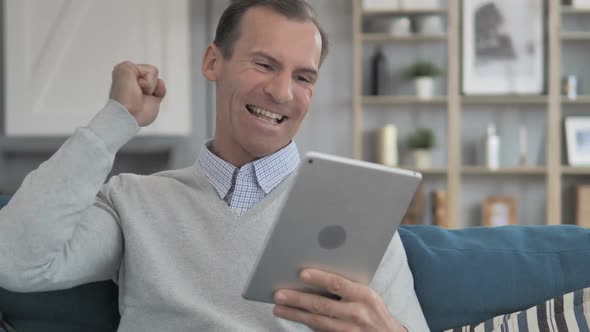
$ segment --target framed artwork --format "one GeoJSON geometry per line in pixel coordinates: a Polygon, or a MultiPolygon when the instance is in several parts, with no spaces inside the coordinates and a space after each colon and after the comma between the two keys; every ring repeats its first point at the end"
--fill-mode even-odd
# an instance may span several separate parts
{"type": "Polygon", "coordinates": [[[544,92],[544,4],[544,0],[464,0],[462,18],[462,86],[464,94],[540,94],[544,92]]]}
{"type": "Polygon", "coordinates": [[[482,208],[482,226],[500,226],[513,225],[517,224],[517,210],[516,201],[513,197],[499,196],[493,196],[485,198],[482,208]]]}
{"type": "Polygon", "coordinates": [[[567,150],[567,154],[568,164],[572,166],[585,166],[590,165],[590,117],[586,116],[571,116],[565,118],[565,131],[567,150]]]}

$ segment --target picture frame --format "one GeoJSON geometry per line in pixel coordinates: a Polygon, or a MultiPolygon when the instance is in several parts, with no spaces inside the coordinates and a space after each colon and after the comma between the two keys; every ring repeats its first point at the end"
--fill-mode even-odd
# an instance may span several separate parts
{"type": "Polygon", "coordinates": [[[590,165],[590,116],[567,116],[564,121],[567,156],[567,161],[570,166],[586,166],[590,165]]]}
{"type": "Polygon", "coordinates": [[[482,206],[482,226],[493,227],[511,225],[515,225],[518,223],[517,218],[517,206],[515,198],[506,196],[490,196],[485,199],[482,206]]]}
{"type": "Polygon", "coordinates": [[[545,50],[544,27],[545,4],[543,0],[463,0],[462,15],[462,90],[465,95],[490,94],[542,94],[545,89],[545,68],[544,64],[545,50]],[[525,29],[521,22],[527,22],[525,29]]]}

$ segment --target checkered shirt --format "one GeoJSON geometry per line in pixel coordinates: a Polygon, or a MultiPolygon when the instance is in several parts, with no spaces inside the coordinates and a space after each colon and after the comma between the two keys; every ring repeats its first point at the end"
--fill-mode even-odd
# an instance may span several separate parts
{"type": "Polygon", "coordinates": [[[241,215],[257,204],[298,167],[300,160],[296,144],[292,142],[280,150],[268,156],[248,163],[238,168],[216,156],[210,149],[214,140],[207,140],[201,149],[198,161],[205,174],[219,195],[237,215],[241,215]]]}

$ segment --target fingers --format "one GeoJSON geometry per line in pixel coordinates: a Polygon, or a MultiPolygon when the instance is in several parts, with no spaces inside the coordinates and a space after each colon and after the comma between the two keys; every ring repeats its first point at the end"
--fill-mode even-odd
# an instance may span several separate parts
{"type": "Polygon", "coordinates": [[[135,64],[129,61],[125,61],[116,65],[113,71],[113,82],[124,81],[123,77],[126,77],[136,81],[144,95],[152,95],[159,98],[163,98],[165,96],[166,92],[165,82],[159,78],[159,71],[157,67],[149,64],[135,64]]]}
{"type": "Polygon", "coordinates": [[[166,94],[166,88],[165,83],[162,79],[158,79],[153,94],[156,97],[160,98],[164,98],[166,94]]]}
{"type": "Polygon", "coordinates": [[[340,297],[347,301],[354,301],[365,302],[373,296],[371,289],[342,277],[334,274],[315,269],[306,269],[300,272],[300,277],[305,283],[316,286],[340,297]]]}
{"type": "Polygon", "coordinates": [[[342,321],[326,316],[320,315],[289,307],[281,305],[274,306],[273,312],[275,316],[292,321],[304,324],[316,331],[342,331],[351,330],[349,325],[342,321]]]}
{"type": "Polygon", "coordinates": [[[157,87],[159,81],[158,76],[159,73],[158,68],[152,65],[141,64],[136,66],[138,73],[138,82],[141,88],[143,93],[147,95],[153,95],[157,87]]]}
{"type": "Polygon", "coordinates": [[[353,309],[353,305],[349,303],[340,302],[318,295],[304,293],[286,289],[282,289],[275,293],[275,303],[282,305],[299,308],[314,313],[330,317],[341,317],[339,318],[347,317],[353,309]]]}

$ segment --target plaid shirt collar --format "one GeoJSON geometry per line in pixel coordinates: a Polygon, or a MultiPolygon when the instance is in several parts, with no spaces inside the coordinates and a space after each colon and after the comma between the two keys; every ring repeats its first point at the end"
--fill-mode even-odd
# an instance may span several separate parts
{"type": "Polygon", "coordinates": [[[269,193],[299,166],[300,158],[296,144],[293,140],[286,146],[278,151],[265,157],[253,161],[244,165],[239,169],[215,155],[210,149],[213,143],[212,139],[205,142],[201,149],[198,159],[199,164],[214,187],[221,198],[224,199],[232,187],[236,171],[243,169],[253,168],[255,172],[250,172],[254,178],[253,180],[258,184],[265,194],[269,193]]]}

